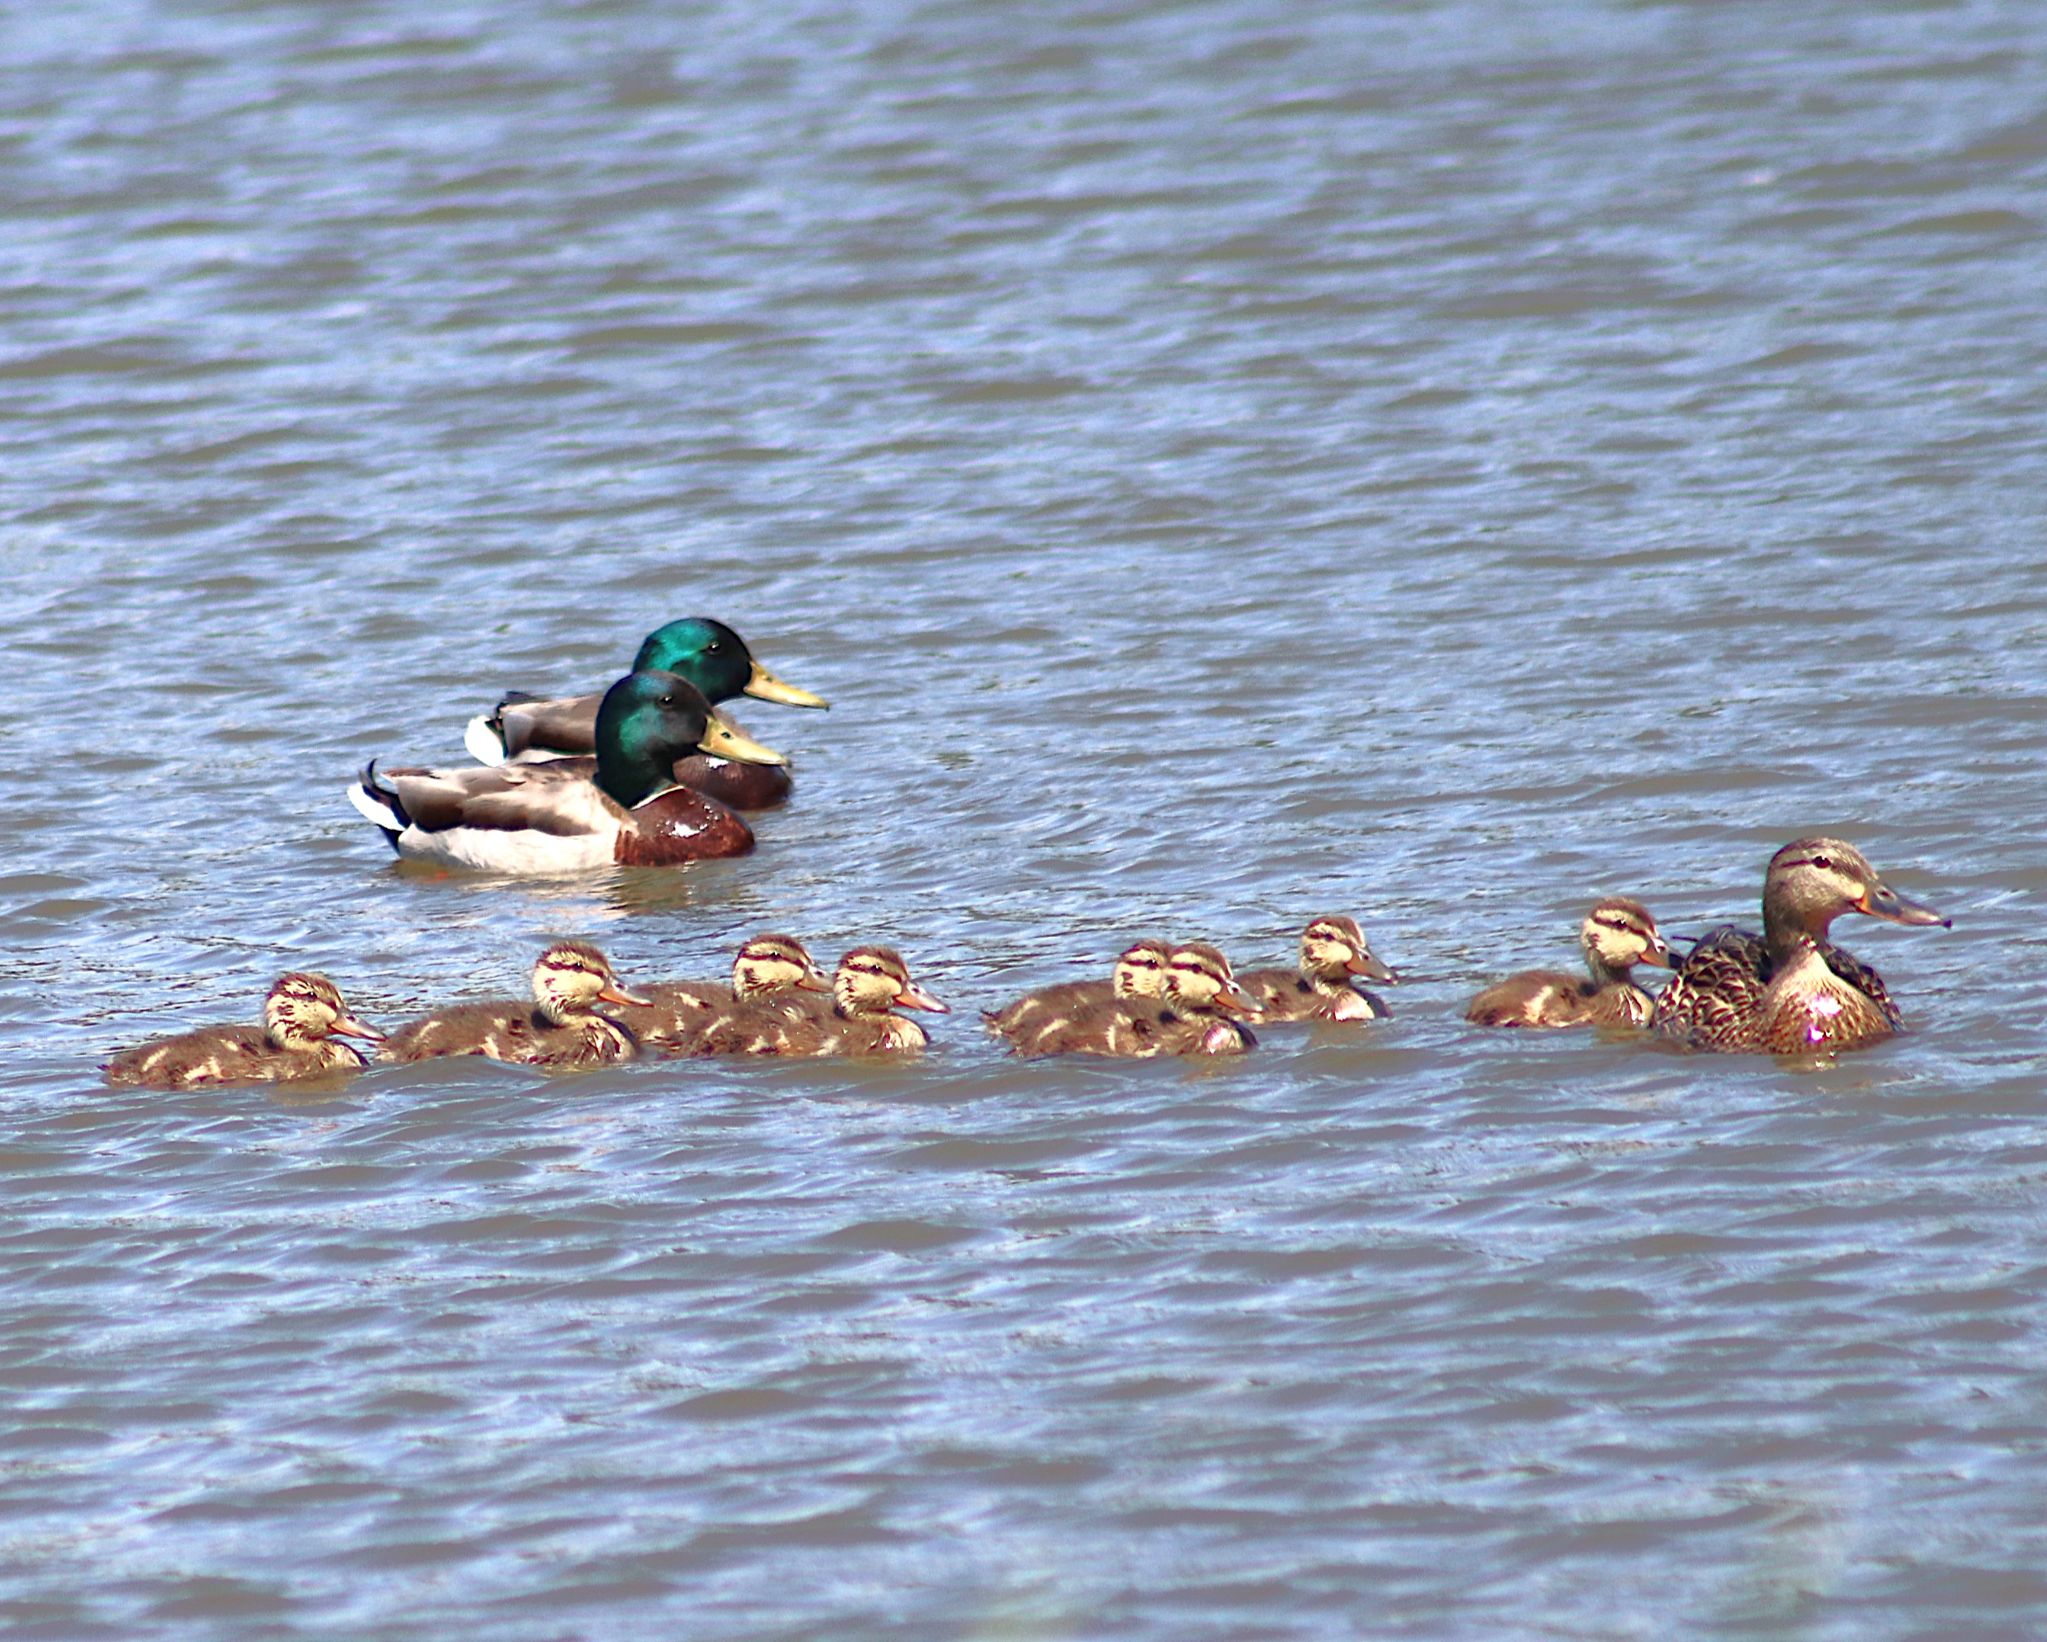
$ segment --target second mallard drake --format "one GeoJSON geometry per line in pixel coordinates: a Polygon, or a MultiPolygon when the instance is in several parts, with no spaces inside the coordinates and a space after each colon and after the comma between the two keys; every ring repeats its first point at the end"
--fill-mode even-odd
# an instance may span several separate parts
{"type": "Polygon", "coordinates": [[[1360,1022],[1390,1017],[1391,1011],[1380,997],[1355,985],[1358,978],[1397,984],[1398,974],[1371,954],[1359,924],[1351,917],[1334,915],[1315,918],[1301,933],[1299,963],[1294,970],[1275,968],[1247,972],[1236,977],[1236,988],[1255,1003],[1262,1021],[1311,1020],[1360,1022]]]}
{"type": "MultiPolygon", "coordinates": [[[[695,617],[669,622],[645,637],[631,669],[669,671],[693,684],[713,706],[743,694],[786,705],[823,709],[828,705],[822,698],[784,682],[760,664],[734,629],[712,618],[695,617]]],[[[548,699],[512,691],[488,714],[472,719],[465,734],[465,746],[482,764],[527,763],[594,753],[600,694],[548,699]]],[[[737,809],[761,809],[784,802],[792,787],[785,768],[731,762],[722,755],[692,750],[674,760],[673,779],[737,809]]]]}
{"type": "Polygon", "coordinates": [[[1652,916],[1643,904],[1626,897],[1607,897],[1593,906],[1580,925],[1580,943],[1588,973],[1585,978],[1554,970],[1527,971],[1509,977],[1482,991],[1468,1006],[1465,1019],[1481,1026],[1555,1028],[1581,1026],[1643,1027],[1649,1025],[1655,1000],[1631,979],[1636,965],[1671,966],[1670,951],[1652,916]]]}
{"type": "Polygon", "coordinates": [[[1839,839],[1810,836],[1778,849],[1765,873],[1762,934],[1730,926],[1717,927],[1697,943],[1655,1003],[1655,1030],[1697,1048],[1723,1052],[1800,1053],[1856,1047],[1889,1036],[1903,1025],[1878,972],[1830,942],[1830,926],[1839,915],[1853,912],[1908,926],[1951,926],[1946,917],[1889,889],[1860,851],[1839,839]]]}
{"type": "Polygon", "coordinates": [[[566,873],[613,865],[669,865],[745,853],[755,843],[750,828],[726,807],[672,780],[675,758],[696,747],[742,762],[775,765],[786,759],[731,728],[688,681],[663,671],[639,671],[619,681],[605,694],[597,716],[595,757],[464,769],[401,768],[379,773],[373,760],[348,795],[356,810],[379,827],[400,856],[446,865],[520,874],[566,873]]]}

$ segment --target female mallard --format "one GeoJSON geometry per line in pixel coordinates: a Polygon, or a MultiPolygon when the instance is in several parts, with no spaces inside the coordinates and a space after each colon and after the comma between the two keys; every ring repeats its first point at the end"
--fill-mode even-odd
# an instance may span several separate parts
{"type": "Polygon", "coordinates": [[[901,955],[887,946],[863,946],[844,953],[833,976],[830,1005],[792,992],[764,1007],[738,1008],[701,1034],[696,1052],[710,1054],[764,1054],[813,1057],[835,1057],[918,1052],[928,1045],[928,1036],[920,1025],[894,1012],[906,1009],[948,1013],[950,1008],[915,984],[901,955]]]}
{"type": "Polygon", "coordinates": [[[1171,949],[1164,941],[1149,939],[1133,943],[1117,957],[1109,978],[1063,982],[1031,992],[996,1011],[983,1014],[989,1029],[1021,1052],[1030,1052],[1038,1036],[1061,1030],[1075,1015],[1123,999],[1158,999],[1164,996],[1171,949]]]}
{"type": "Polygon", "coordinates": [[[645,1051],[674,1057],[706,1052],[702,1045],[705,1038],[728,1026],[735,1013],[752,1011],[809,994],[829,994],[833,988],[819,973],[804,944],[788,935],[768,934],[751,937],[740,946],[734,960],[731,984],[683,981],[654,983],[641,989],[649,1006],[644,1016],[635,1016],[635,1031],[645,1051]]]}
{"type": "Polygon", "coordinates": [[[1656,1002],[1653,1024],[1660,1033],[1712,1051],[1790,1053],[1854,1047],[1886,1037],[1901,1027],[1901,1017],[1876,972],[1830,942],[1829,930],[1834,918],[1851,911],[1907,926],[1952,925],[1944,916],[1889,889],[1858,850],[1835,838],[1804,838],[1778,849],[1768,865],[1764,889],[1762,935],[1725,925],[1712,931],[1692,949],[1656,1002]]]}
{"type": "Polygon", "coordinates": [[[357,811],[380,827],[401,857],[508,873],[565,873],[611,865],[669,865],[746,853],[755,842],[749,827],[723,805],[673,781],[672,767],[679,754],[696,747],[742,762],[777,765],[787,760],[721,721],[694,686],[668,672],[638,671],[620,680],[605,694],[597,715],[595,758],[563,758],[543,763],[451,770],[408,768],[378,773],[374,759],[348,794],[357,811]]]}
{"type": "Polygon", "coordinates": [[[265,1000],[263,1027],[222,1024],[143,1044],[114,1058],[102,1068],[108,1083],[167,1089],[294,1080],[339,1071],[358,1071],[365,1063],[363,1055],[351,1046],[333,1041],[337,1035],[379,1040],[385,1034],[353,1017],[333,983],[322,975],[292,971],[278,978],[265,1000]]]}
{"type": "MultiPolygon", "coordinates": [[[[822,698],[783,682],[761,665],[732,628],[710,618],[689,618],[668,623],[646,636],[634,661],[632,671],[669,671],[693,684],[713,706],[743,694],[782,704],[822,709],[828,705],[822,698]]],[[[511,691],[492,712],[471,720],[464,737],[467,750],[484,765],[536,762],[594,752],[601,694],[547,699],[511,691]]],[[[733,762],[707,752],[690,751],[674,760],[673,779],[737,809],[762,809],[785,801],[792,785],[785,768],[733,762]]]]}
{"type": "Polygon", "coordinates": [[[1609,897],[1594,905],[1581,924],[1579,937],[1589,977],[1552,970],[1520,972],[1482,991],[1468,1006],[1465,1018],[1474,1024],[1492,1027],[1648,1026],[1655,1006],[1653,997],[1632,981],[1631,970],[1638,964],[1670,967],[1670,950],[1647,908],[1627,897],[1609,897]]]}
{"type": "Polygon", "coordinates": [[[1099,1004],[1038,1035],[1027,1052],[1040,1055],[1077,1054],[1146,1058],[1163,1055],[1235,1055],[1256,1047],[1256,1037],[1232,1015],[1258,1016],[1254,1002],[1237,990],[1229,961],[1216,946],[1198,942],[1182,944],[1171,952],[1167,966],[1165,996],[1160,1000],[1127,998],[1099,1004]]]}
{"type": "Polygon", "coordinates": [[[1365,1021],[1390,1017],[1390,1008],[1375,994],[1353,985],[1353,976],[1396,984],[1399,976],[1370,952],[1359,924],[1347,916],[1323,916],[1308,924],[1301,935],[1299,965],[1293,970],[1277,968],[1250,971],[1236,978],[1236,988],[1255,1003],[1261,1020],[1365,1021]]]}
{"type": "Polygon", "coordinates": [[[539,957],[532,974],[532,1005],[515,1000],[462,1005],[428,1015],[399,1029],[385,1043],[382,1059],[404,1062],[459,1056],[477,1056],[555,1070],[590,1068],[633,1059],[639,1050],[634,1032],[595,1007],[599,1002],[630,1006],[644,1005],[645,1000],[621,990],[605,955],[587,942],[567,940],[554,943],[539,957]]]}

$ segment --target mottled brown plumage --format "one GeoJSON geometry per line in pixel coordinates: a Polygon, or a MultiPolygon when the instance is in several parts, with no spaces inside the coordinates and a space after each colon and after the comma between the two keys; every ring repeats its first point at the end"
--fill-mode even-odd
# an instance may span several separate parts
{"type": "Polygon", "coordinates": [[[1171,948],[1163,941],[1147,939],[1132,944],[1119,955],[1109,978],[1065,982],[1039,989],[983,1017],[992,1032],[1008,1040],[1020,1053],[1035,1053],[1038,1038],[1061,1030],[1074,1019],[1122,999],[1163,998],[1171,948]]]}
{"type": "Polygon", "coordinates": [[[1712,931],[1694,947],[1658,1000],[1653,1021],[1658,1032],[1701,1049],[1719,1052],[1788,1052],[1848,1048],[1879,1040],[1902,1027],[1902,1018],[1876,971],[1832,943],[1828,932],[1838,915],[1854,912],[1910,926],[1948,925],[1941,915],[1888,889],[1860,851],[1838,839],[1816,837],[1799,839],[1775,852],[1765,875],[1762,934],[1725,925],[1712,931]]]}
{"type": "Polygon", "coordinates": [[[833,977],[831,1008],[823,1011],[753,1011],[732,1021],[712,1052],[747,1052],[809,1057],[850,1056],[920,1052],[929,1042],[922,1026],[895,1013],[903,1008],[947,1014],[949,1008],[913,982],[906,963],[893,948],[864,945],[843,955],[833,977]],[[764,1048],[741,1047],[741,1038],[769,1045],[764,1048]]]}
{"type": "Polygon", "coordinates": [[[632,1029],[593,1007],[600,1002],[637,1007],[643,1000],[619,989],[608,961],[597,948],[581,941],[560,941],[549,947],[536,964],[532,976],[533,1004],[509,1000],[462,1005],[428,1015],[403,1027],[387,1041],[382,1058],[404,1062],[459,1056],[478,1056],[550,1070],[586,1069],[633,1059],[638,1051],[632,1029]]]}
{"type": "Polygon", "coordinates": [[[1395,983],[1399,976],[1371,953],[1358,922],[1346,916],[1327,915],[1312,920],[1302,932],[1298,967],[1254,970],[1236,976],[1236,989],[1253,1001],[1263,1022],[1311,1020],[1361,1022],[1391,1016],[1384,999],[1355,985],[1355,977],[1395,983]]]}
{"type": "Polygon", "coordinates": [[[807,996],[826,998],[832,993],[803,944],[792,936],[773,934],[750,937],[735,955],[732,982],[659,982],[640,989],[648,1004],[646,1013],[633,1016],[633,1026],[645,1052],[671,1056],[743,1051],[730,1047],[736,1029],[773,1004],[795,1005],[807,996]]]}
{"type": "Polygon", "coordinates": [[[145,1044],[116,1056],[102,1068],[109,1083],[163,1089],[286,1081],[362,1069],[365,1057],[352,1046],[333,1041],[338,1034],[376,1040],[384,1034],[353,1017],[331,980],[316,974],[294,971],[278,978],[265,1000],[264,1026],[228,1025],[208,1027],[145,1044]]]}
{"type": "Polygon", "coordinates": [[[1632,981],[1632,969],[1641,963],[1669,967],[1670,951],[1647,908],[1627,897],[1609,897],[1594,905],[1580,925],[1580,943],[1588,970],[1584,977],[1553,970],[1523,971],[1484,990],[1467,1006],[1466,1019],[1475,1024],[1492,1027],[1648,1026],[1654,1006],[1652,997],[1632,981]]]}
{"type": "Polygon", "coordinates": [[[1167,995],[1159,1001],[1131,997],[1099,1004],[1038,1035],[1028,1052],[1036,1055],[1077,1054],[1123,1057],[1240,1054],[1256,1046],[1256,1038],[1232,1014],[1255,1015],[1254,1004],[1237,990],[1227,957],[1208,943],[1188,943],[1172,951],[1167,970],[1167,995]]]}

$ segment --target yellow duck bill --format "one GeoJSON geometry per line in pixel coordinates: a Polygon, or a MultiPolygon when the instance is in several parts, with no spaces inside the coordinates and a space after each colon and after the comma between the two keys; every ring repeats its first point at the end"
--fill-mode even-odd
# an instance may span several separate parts
{"type": "Polygon", "coordinates": [[[763,700],[795,707],[825,709],[830,705],[821,697],[785,682],[755,661],[748,682],[743,688],[745,694],[763,700]]]}
{"type": "Polygon", "coordinates": [[[704,734],[697,744],[701,751],[712,756],[733,762],[758,765],[787,766],[791,762],[786,755],[756,741],[727,720],[714,714],[709,721],[704,734]]]}

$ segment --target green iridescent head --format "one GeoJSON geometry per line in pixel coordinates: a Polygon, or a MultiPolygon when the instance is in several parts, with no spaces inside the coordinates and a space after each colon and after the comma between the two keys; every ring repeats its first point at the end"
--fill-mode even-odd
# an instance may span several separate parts
{"type": "Polygon", "coordinates": [[[699,751],[739,763],[787,764],[787,757],[752,740],[716,714],[705,695],[685,678],[665,670],[637,670],[616,682],[606,693],[599,708],[595,735],[598,785],[617,802],[630,808],[674,784],[673,767],[677,760],[699,751]]]}
{"type": "Polygon", "coordinates": [[[821,698],[781,681],[757,662],[740,636],[727,625],[712,618],[694,617],[670,622],[648,634],[634,660],[634,671],[657,669],[673,673],[696,687],[713,705],[741,694],[790,705],[823,708],[828,704],[821,698]]]}

